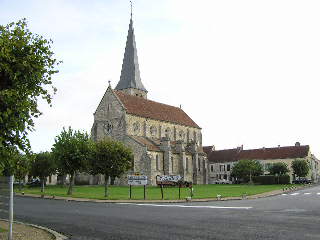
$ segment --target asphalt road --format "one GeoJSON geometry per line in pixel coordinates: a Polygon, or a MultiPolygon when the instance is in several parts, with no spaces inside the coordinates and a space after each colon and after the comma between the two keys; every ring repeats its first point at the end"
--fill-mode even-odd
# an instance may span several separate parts
{"type": "Polygon", "coordinates": [[[200,203],[168,204],[122,204],[74,202],[68,202],[60,200],[55,200],[15,197],[15,219],[22,221],[49,227],[70,237],[70,239],[83,240],[119,239],[235,239],[239,240],[256,239],[297,239],[301,240],[320,239],[320,185],[285,195],[281,195],[253,200],[220,201],[200,203]]]}

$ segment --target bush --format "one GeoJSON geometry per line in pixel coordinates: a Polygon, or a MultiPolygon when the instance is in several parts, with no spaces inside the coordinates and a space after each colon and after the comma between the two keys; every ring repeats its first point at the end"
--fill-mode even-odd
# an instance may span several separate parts
{"type": "Polygon", "coordinates": [[[263,176],[259,176],[253,177],[253,182],[259,184],[265,185],[280,184],[289,184],[290,182],[290,176],[288,175],[275,176],[273,175],[261,175],[263,176]]]}
{"type": "Polygon", "coordinates": [[[283,175],[279,177],[279,184],[290,184],[290,176],[288,175],[283,175]]]}
{"type": "Polygon", "coordinates": [[[253,177],[253,182],[256,183],[264,185],[267,185],[276,184],[276,180],[275,176],[271,175],[267,175],[263,176],[264,175],[260,176],[253,177]]]}

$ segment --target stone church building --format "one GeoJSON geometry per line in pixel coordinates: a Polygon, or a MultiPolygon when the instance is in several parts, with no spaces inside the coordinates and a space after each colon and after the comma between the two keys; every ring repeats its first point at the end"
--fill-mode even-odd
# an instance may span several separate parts
{"type": "MultiPolygon", "coordinates": [[[[132,17],[131,15],[120,79],[115,89],[112,89],[110,83],[94,114],[94,122],[91,131],[91,135],[95,141],[108,137],[122,142],[127,146],[131,148],[134,154],[134,167],[129,173],[138,173],[148,176],[149,184],[156,185],[156,175],[180,175],[187,181],[191,181],[195,184],[204,184],[208,183],[207,161],[206,155],[203,151],[202,146],[202,139],[201,128],[180,108],[149,100],[147,96],[148,92],[141,81],[135,39],[132,17]]],[[[125,176],[120,180],[120,184],[126,184],[125,176]]]]}

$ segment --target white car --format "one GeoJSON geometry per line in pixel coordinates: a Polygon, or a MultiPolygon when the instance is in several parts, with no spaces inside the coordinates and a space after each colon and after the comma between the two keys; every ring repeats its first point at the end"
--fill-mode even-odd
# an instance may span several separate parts
{"type": "Polygon", "coordinates": [[[215,184],[232,184],[232,181],[231,181],[224,179],[219,179],[215,181],[215,184]]]}

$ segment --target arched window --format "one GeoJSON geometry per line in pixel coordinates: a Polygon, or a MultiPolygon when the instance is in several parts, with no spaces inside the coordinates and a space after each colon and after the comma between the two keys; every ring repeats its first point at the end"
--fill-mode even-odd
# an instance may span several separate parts
{"type": "Polygon", "coordinates": [[[158,170],[160,170],[160,163],[158,153],[156,156],[156,170],[160,171],[158,170]]]}
{"type": "Polygon", "coordinates": [[[133,122],[133,131],[134,135],[138,135],[140,131],[140,126],[139,122],[135,122],[134,124],[133,122]]]}
{"type": "Polygon", "coordinates": [[[157,128],[155,126],[151,126],[150,129],[150,133],[152,137],[156,137],[157,132],[157,128]]]}
{"type": "Polygon", "coordinates": [[[169,128],[168,127],[165,131],[165,136],[170,139],[171,137],[171,129],[169,128]]]}
{"type": "Polygon", "coordinates": [[[187,156],[186,159],[186,171],[189,172],[189,160],[187,156]]]}

